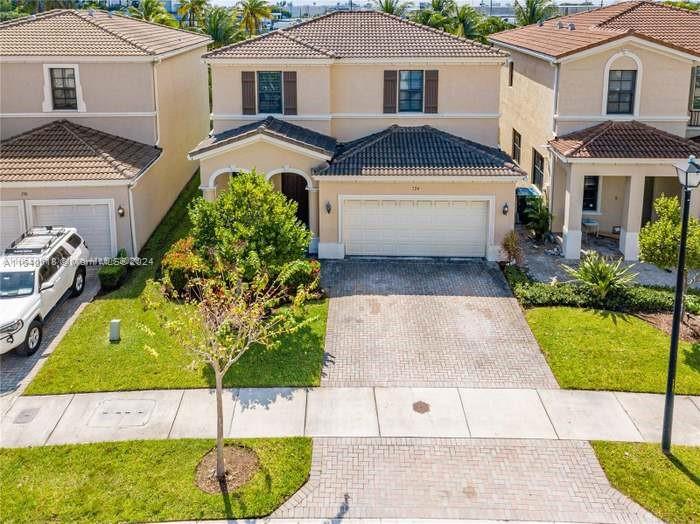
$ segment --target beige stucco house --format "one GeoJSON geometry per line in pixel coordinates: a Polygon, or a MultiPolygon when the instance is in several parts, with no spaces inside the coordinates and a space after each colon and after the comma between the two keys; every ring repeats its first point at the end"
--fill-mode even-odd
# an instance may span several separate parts
{"type": "MultiPolygon", "coordinates": [[[[529,181],[545,193],[554,217],[552,230],[562,233],[564,257],[579,259],[582,233],[588,230],[618,237],[620,249],[626,259],[635,260],[638,256],[638,234],[642,225],[652,217],[652,202],[659,194],[678,195],[680,188],[673,165],[700,151],[697,144],[685,139],[700,135],[700,14],[651,2],[633,0],[492,35],[491,42],[510,54],[509,63],[502,69],[500,143],[529,175],[529,181]]],[[[700,192],[695,192],[693,213],[700,214],[700,192]]]]}
{"type": "Polygon", "coordinates": [[[500,240],[514,225],[514,189],[525,174],[498,148],[499,84],[507,53],[383,13],[367,11],[333,13],[205,54],[204,61],[211,66],[213,89],[213,133],[189,154],[200,162],[201,188],[206,198],[213,198],[233,174],[254,169],[266,176],[285,194],[299,203],[299,218],[309,225],[314,237],[311,247],[322,258],[341,258],[346,255],[457,256],[500,257],[500,240]]]}
{"type": "Polygon", "coordinates": [[[209,130],[206,66],[200,61],[210,39],[204,36],[101,11],[56,10],[0,24],[0,245],[5,246],[27,228],[37,225],[58,224],[78,227],[95,257],[113,256],[120,247],[137,254],[198,166],[187,158],[187,154],[209,130]]]}

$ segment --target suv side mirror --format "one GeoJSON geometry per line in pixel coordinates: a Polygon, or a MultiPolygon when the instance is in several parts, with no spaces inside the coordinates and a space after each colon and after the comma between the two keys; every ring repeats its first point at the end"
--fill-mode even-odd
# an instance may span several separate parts
{"type": "Polygon", "coordinates": [[[42,291],[50,289],[54,287],[54,283],[52,282],[46,282],[48,283],[43,283],[40,287],[40,291],[42,291]]]}

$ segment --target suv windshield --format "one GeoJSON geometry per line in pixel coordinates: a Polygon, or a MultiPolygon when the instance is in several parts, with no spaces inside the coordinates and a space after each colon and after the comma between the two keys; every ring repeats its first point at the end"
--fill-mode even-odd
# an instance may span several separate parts
{"type": "Polygon", "coordinates": [[[32,294],[34,286],[34,271],[24,271],[16,272],[12,272],[0,272],[0,298],[6,298],[30,295],[32,294]]]}

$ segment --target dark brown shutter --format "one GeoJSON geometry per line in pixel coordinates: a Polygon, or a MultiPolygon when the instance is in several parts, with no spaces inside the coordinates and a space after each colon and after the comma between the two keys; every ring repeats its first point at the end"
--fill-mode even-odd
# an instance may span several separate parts
{"type": "Polygon", "coordinates": [[[256,114],[256,100],[255,77],[255,72],[247,71],[242,71],[242,113],[246,115],[256,114]]]}
{"type": "Polygon", "coordinates": [[[383,113],[397,113],[397,76],[398,72],[395,70],[384,70],[384,82],[383,105],[383,113]]]}
{"type": "Polygon", "coordinates": [[[283,71],[284,107],[283,111],[285,115],[297,115],[297,73],[294,71],[283,71]]]}
{"type": "Polygon", "coordinates": [[[425,88],[424,111],[426,113],[438,113],[438,70],[425,70],[425,88]]]}

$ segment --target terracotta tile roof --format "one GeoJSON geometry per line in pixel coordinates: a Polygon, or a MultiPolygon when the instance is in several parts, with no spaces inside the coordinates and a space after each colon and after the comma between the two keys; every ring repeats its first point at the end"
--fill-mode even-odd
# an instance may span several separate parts
{"type": "Polygon", "coordinates": [[[75,124],[65,120],[58,120],[0,142],[0,182],[116,180],[127,180],[133,178],[159,158],[161,149],[75,124]]]}
{"type": "Polygon", "coordinates": [[[292,58],[298,59],[315,58],[365,59],[370,58],[438,57],[468,58],[475,57],[504,57],[504,53],[491,47],[391,15],[374,11],[337,11],[298,24],[215,50],[204,57],[209,59],[292,58]]]}
{"type": "Polygon", "coordinates": [[[257,121],[211,136],[204,140],[193,150],[189,154],[194,157],[253,136],[257,134],[262,134],[300,146],[323,154],[332,157],[337,147],[337,142],[334,138],[288,122],[270,116],[263,120],[257,121]]]}
{"type": "Polygon", "coordinates": [[[552,148],[560,154],[569,158],[648,158],[671,159],[685,158],[692,154],[700,156],[700,145],[691,141],[636,121],[624,122],[607,121],[595,126],[574,132],[549,141],[552,148]]]}
{"type": "Polygon", "coordinates": [[[204,46],[211,40],[208,36],[151,23],[114,13],[97,10],[69,10],[55,10],[0,23],[0,56],[153,56],[175,51],[199,44],[204,46]]]}
{"type": "Polygon", "coordinates": [[[511,158],[500,150],[482,145],[439,130],[430,126],[412,127],[403,127],[395,125],[377,133],[342,145],[339,151],[326,168],[319,169],[316,175],[383,176],[525,176],[524,172],[514,164],[511,158]]]}
{"type": "Polygon", "coordinates": [[[494,34],[489,37],[492,42],[515,46],[558,58],[579,52],[589,48],[627,36],[635,36],[686,52],[700,57],[700,11],[691,11],[648,1],[628,1],[601,8],[548,20],[542,26],[535,24],[494,34]],[[569,24],[573,24],[573,29],[569,29],[569,24]]]}

